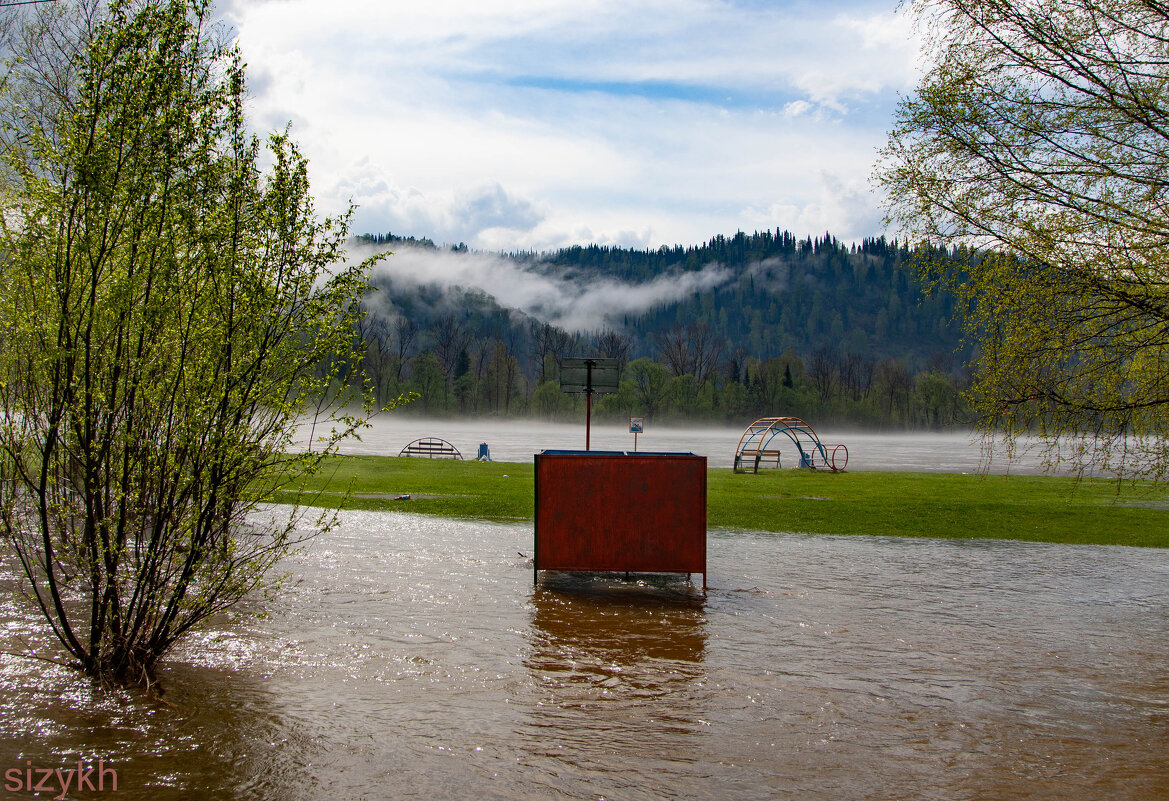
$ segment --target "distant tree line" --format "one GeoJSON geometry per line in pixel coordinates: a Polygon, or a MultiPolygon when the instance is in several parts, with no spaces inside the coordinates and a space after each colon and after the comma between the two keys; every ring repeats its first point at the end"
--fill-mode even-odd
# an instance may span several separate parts
{"type": "MultiPolygon", "coordinates": [[[[937,428],[965,424],[968,414],[961,395],[968,382],[959,328],[951,324],[954,299],[942,291],[925,296],[909,264],[914,252],[878,237],[848,248],[830,235],[802,240],[782,231],[716,237],[703,246],[642,251],[595,246],[567,248],[548,255],[509,254],[535,272],[573,274],[574,280],[619,279],[634,284],[717,265],[733,273],[721,286],[617,320],[604,320],[595,332],[572,332],[503,307],[481,290],[395,286],[389,278],[376,279],[369,313],[358,331],[366,346],[362,369],[380,400],[391,401],[404,391],[419,393],[410,413],[433,415],[529,416],[546,419],[577,419],[583,412],[583,398],[560,392],[558,363],[566,356],[597,355],[617,358],[624,368],[619,392],[596,399],[593,412],[601,418],[643,415],[658,422],[707,421],[737,424],[763,415],[796,415],[819,424],[937,428]]],[[[411,239],[381,233],[360,238],[368,244],[411,247],[411,239]]]]}

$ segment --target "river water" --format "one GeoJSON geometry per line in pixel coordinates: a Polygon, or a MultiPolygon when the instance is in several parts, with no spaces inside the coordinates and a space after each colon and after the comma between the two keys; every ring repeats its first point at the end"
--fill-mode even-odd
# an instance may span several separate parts
{"type": "MultiPolygon", "coordinates": [[[[585,449],[586,425],[518,420],[491,420],[473,419],[433,420],[391,413],[377,416],[358,441],[347,442],[342,451],[353,454],[397,456],[404,446],[417,438],[434,437],[449,440],[466,458],[475,458],[480,443],[487,443],[494,461],[531,462],[533,454],[545,449],[585,449]]],[[[933,433],[879,432],[817,431],[824,444],[844,444],[848,451],[848,470],[874,470],[1013,473],[1032,474],[1044,471],[1035,447],[1008,459],[1002,448],[988,451],[976,437],[968,432],[933,433]]],[[[600,422],[592,425],[588,442],[593,450],[633,451],[635,446],[642,451],[691,452],[708,457],[708,467],[732,467],[743,429],[705,426],[661,427],[650,425],[635,441],[626,423],[600,422]]],[[[784,452],[784,467],[798,465],[798,455],[788,439],[781,435],[772,442],[784,452]]]]}
{"type": "MultiPolygon", "coordinates": [[[[626,583],[609,576],[549,574],[532,584],[532,526],[456,521],[400,514],[354,512],[285,563],[288,579],[270,602],[254,601],[204,628],[168,660],[159,673],[168,690],[162,701],[102,690],[53,664],[0,655],[0,777],[6,769],[101,763],[117,771],[119,793],[86,792],[68,797],[143,799],[831,799],[1157,799],[1169,792],[1169,552],[1128,548],[715,532],[709,534],[709,591],[704,594],[681,577],[655,577],[626,583]]],[[[0,649],[13,652],[43,640],[32,614],[0,595],[0,649]]]]}

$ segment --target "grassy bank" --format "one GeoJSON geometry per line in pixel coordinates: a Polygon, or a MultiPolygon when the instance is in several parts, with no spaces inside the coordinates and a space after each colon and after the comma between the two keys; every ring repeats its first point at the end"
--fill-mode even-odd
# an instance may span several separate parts
{"type": "MultiPolygon", "coordinates": [[[[1002,538],[1048,542],[1169,547],[1169,490],[1118,485],[1111,481],[1023,476],[977,476],[937,473],[852,472],[835,474],[789,469],[737,475],[728,469],[711,469],[708,476],[708,526],[770,531],[956,538],[1002,538]]],[[[496,520],[524,520],[533,518],[533,467],[531,463],[488,463],[354,456],[337,458],[299,497],[304,504],[336,507],[347,490],[346,508],[403,511],[444,516],[496,520]]],[[[293,501],[297,495],[285,491],[276,500],[293,501]]]]}

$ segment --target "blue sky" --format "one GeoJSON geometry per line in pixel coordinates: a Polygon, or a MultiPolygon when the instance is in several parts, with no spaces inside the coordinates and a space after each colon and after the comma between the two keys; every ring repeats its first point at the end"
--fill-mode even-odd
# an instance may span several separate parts
{"type": "Polygon", "coordinates": [[[882,145],[899,92],[908,94],[915,84],[918,48],[910,19],[896,13],[896,2],[716,2],[712,0],[541,0],[373,2],[364,0],[235,0],[221,7],[247,59],[254,120],[261,130],[288,124],[309,158],[320,211],[335,212],[350,200],[357,205],[354,232],[392,232],[487,250],[540,250],[590,242],[636,247],[699,243],[714,235],[779,227],[801,236],[829,231],[847,241],[882,233],[880,205],[869,180],[877,148],[882,145]]]}

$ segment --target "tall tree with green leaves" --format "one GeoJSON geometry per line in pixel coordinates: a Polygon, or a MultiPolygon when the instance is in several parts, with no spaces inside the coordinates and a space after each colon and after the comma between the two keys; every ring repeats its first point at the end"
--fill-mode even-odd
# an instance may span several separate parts
{"type": "Polygon", "coordinates": [[[1054,463],[1101,464],[1128,474],[1164,478],[1169,474],[1169,5],[1153,0],[913,0],[926,36],[929,66],[916,92],[902,101],[876,176],[887,192],[891,221],[916,240],[947,248],[968,247],[983,251],[957,282],[940,249],[923,266],[929,279],[952,282],[969,307],[968,330],[980,348],[973,399],[985,429],[1005,432],[1010,443],[1029,431],[1044,437],[1054,463]]]}
{"type": "Polygon", "coordinates": [[[343,250],[348,218],[320,219],[313,210],[305,160],[285,132],[272,135],[264,147],[246,128],[244,70],[240,54],[219,39],[201,0],[115,0],[87,22],[52,20],[48,29],[77,34],[52,58],[24,58],[10,63],[3,98],[3,208],[0,218],[0,525],[28,581],[26,589],[77,666],[90,675],[122,684],[151,684],[154,665],[191,628],[262,585],[270,569],[300,537],[292,517],[252,514],[271,491],[313,470],[362,420],[345,410],[370,398],[340,378],[363,350],[352,336],[369,264],[347,264],[343,250]]]}

